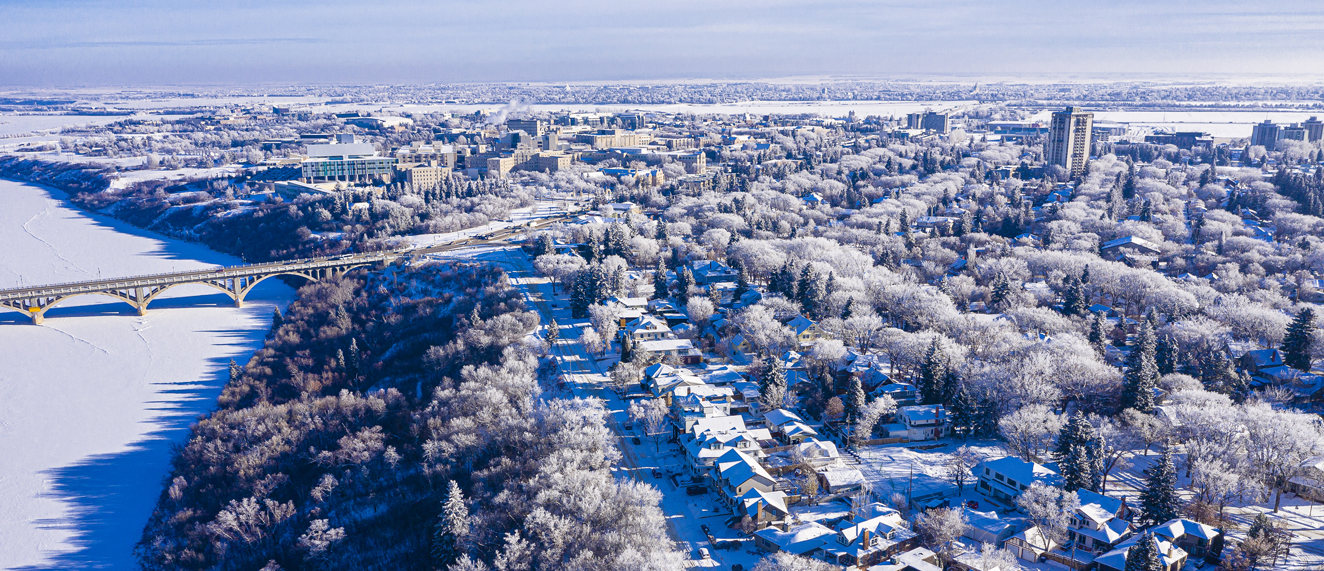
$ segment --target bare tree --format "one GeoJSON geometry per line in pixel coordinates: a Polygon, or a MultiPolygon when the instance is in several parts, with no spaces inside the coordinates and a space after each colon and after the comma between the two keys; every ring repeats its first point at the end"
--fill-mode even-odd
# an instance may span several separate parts
{"type": "Polygon", "coordinates": [[[951,559],[951,544],[965,533],[969,526],[963,508],[939,508],[928,510],[916,517],[916,529],[929,545],[939,546],[939,553],[944,563],[944,568],[951,559]]]}
{"type": "Polygon", "coordinates": [[[1047,453],[1061,428],[1061,418],[1042,404],[1030,404],[999,420],[999,429],[1014,454],[1028,462],[1039,462],[1047,453]]]}
{"type": "Polygon", "coordinates": [[[660,450],[660,441],[669,411],[661,399],[643,399],[632,403],[628,410],[629,417],[638,424],[644,427],[646,435],[653,437],[656,449],[660,450]]]}

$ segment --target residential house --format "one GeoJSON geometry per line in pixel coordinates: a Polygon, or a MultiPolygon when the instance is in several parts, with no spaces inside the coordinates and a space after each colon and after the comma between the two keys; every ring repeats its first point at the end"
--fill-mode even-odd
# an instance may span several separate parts
{"type": "Polygon", "coordinates": [[[628,338],[635,344],[646,341],[652,341],[675,338],[674,333],[666,323],[659,319],[650,315],[644,315],[625,324],[620,333],[622,340],[628,338]]]}
{"type": "Polygon", "coordinates": [[[827,494],[853,494],[863,490],[868,481],[859,469],[844,467],[830,467],[825,470],[817,473],[821,489],[827,494]]]}
{"type": "Polygon", "coordinates": [[[1061,548],[1060,544],[1045,536],[1036,525],[1018,533],[1006,540],[1005,547],[1017,557],[1026,561],[1037,562],[1048,553],[1054,549],[1061,548]]]}
{"type": "Polygon", "coordinates": [[[1099,247],[1101,256],[1115,261],[1125,255],[1140,256],[1156,256],[1162,252],[1159,245],[1140,237],[1130,235],[1106,242],[1099,247]]]}
{"type": "Polygon", "coordinates": [[[1222,553],[1225,539],[1221,530],[1204,524],[1184,519],[1175,519],[1150,529],[1155,536],[1168,541],[1185,552],[1192,557],[1202,558],[1211,563],[1217,562],[1222,553]]]}
{"type": "MultiPolygon", "coordinates": [[[[1145,534],[1135,534],[1120,543],[1118,547],[1094,559],[1095,567],[1100,571],[1125,571],[1126,565],[1126,558],[1129,551],[1139,540],[1148,536],[1145,534]]],[[[1188,553],[1165,538],[1155,536],[1161,563],[1163,571],[1178,571],[1184,567],[1188,558],[1188,553]]]]}
{"type": "Polygon", "coordinates": [[[824,332],[814,321],[801,315],[796,317],[786,324],[792,331],[800,348],[805,349],[812,345],[818,340],[826,336],[824,332]]]}
{"type": "Polygon", "coordinates": [[[642,341],[636,345],[635,350],[645,353],[658,355],[664,358],[672,357],[676,358],[682,363],[688,365],[696,365],[702,363],[702,354],[693,344],[692,340],[686,339],[659,339],[661,340],[642,341]]]}
{"type": "Polygon", "coordinates": [[[983,495],[1009,504],[1033,483],[1038,482],[1048,485],[1062,486],[1062,480],[1058,472],[1037,463],[1028,462],[1011,456],[982,462],[975,467],[974,474],[978,479],[977,489],[983,495]]]}
{"type": "Polygon", "coordinates": [[[731,506],[738,504],[738,499],[750,491],[755,489],[767,492],[774,491],[775,480],[755,458],[737,449],[730,449],[714,461],[713,476],[721,496],[731,506]]]}
{"type": "Polygon", "coordinates": [[[715,261],[702,261],[693,263],[691,270],[694,277],[696,285],[705,286],[712,284],[725,283],[733,283],[737,281],[738,277],[738,272],[729,266],[723,263],[715,261]]]}
{"type": "Polygon", "coordinates": [[[913,441],[931,440],[940,438],[947,432],[949,416],[942,405],[917,405],[898,408],[896,413],[897,423],[888,425],[888,432],[890,438],[907,438],[913,441]],[[893,428],[899,425],[900,429],[893,428]]]}
{"type": "Polygon", "coordinates": [[[825,541],[825,537],[835,535],[836,531],[817,522],[804,522],[796,524],[784,524],[780,526],[769,526],[754,533],[754,543],[756,548],[767,553],[785,552],[794,555],[803,556],[821,548],[825,541]]]}
{"type": "Polygon", "coordinates": [[[876,503],[868,506],[864,515],[837,523],[835,540],[825,541],[822,547],[822,558],[831,563],[844,566],[867,567],[881,563],[917,546],[920,542],[917,534],[909,529],[909,525],[896,510],[876,503]]]}
{"type": "Polygon", "coordinates": [[[758,490],[753,490],[740,498],[740,502],[737,506],[737,513],[742,516],[747,516],[753,521],[757,529],[765,528],[771,523],[785,520],[791,515],[787,503],[787,495],[782,491],[765,492],[758,490]]]}
{"type": "Polygon", "coordinates": [[[979,544],[986,543],[1001,548],[1005,541],[1014,535],[1017,530],[1017,526],[1005,520],[999,518],[996,511],[979,512],[967,506],[962,508],[965,512],[968,525],[963,536],[979,544]]]}

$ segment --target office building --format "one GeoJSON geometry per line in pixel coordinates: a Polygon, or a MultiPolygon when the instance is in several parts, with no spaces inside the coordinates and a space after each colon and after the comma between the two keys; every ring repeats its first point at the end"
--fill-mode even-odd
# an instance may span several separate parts
{"type": "Polygon", "coordinates": [[[706,154],[702,152],[681,155],[674,157],[677,162],[685,166],[686,174],[704,174],[706,170],[706,154]]]}
{"type": "Polygon", "coordinates": [[[1279,126],[1266,119],[1263,123],[1258,124],[1253,127],[1250,144],[1254,146],[1262,146],[1269,150],[1273,150],[1279,137],[1279,126]]]}
{"type": "Polygon", "coordinates": [[[338,135],[334,144],[311,144],[307,146],[308,159],[301,164],[301,181],[306,182],[331,181],[360,182],[377,180],[389,181],[397,163],[396,158],[378,156],[374,144],[354,142],[353,135],[338,135]]]}
{"type": "Polygon", "coordinates": [[[907,129],[921,129],[926,131],[930,131],[942,134],[947,134],[950,130],[950,119],[948,115],[935,113],[928,111],[921,113],[912,113],[907,115],[907,129]]]}
{"type": "Polygon", "coordinates": [[[1175,133],[1157,133],[1145,136],[1145,142],[1161,145],[1173,145],[1181,149],[1191,149],[1196,146],[1213,146],[1213,138],[1210,134],[1203,132],[1177,132],[1175,133]]]}
{"type": "Polygon", "coordinates": [[[547,123],[538,119],[531,118],[529,119],[511,119],[507,120],[506,125],[508,131],[522,131],[534,137],[542,136],[547,131],[547,123]]]}
{"type": "Polygon", "coordinates": [[[1093,114],[1078,107],[1068,107],[1063,111],[1053,113],[1046,148],[1046,158],[1048,163],[1058,165],[1068,170],[1073,177],[1083,173],[1091,151],[1093,114]]]}

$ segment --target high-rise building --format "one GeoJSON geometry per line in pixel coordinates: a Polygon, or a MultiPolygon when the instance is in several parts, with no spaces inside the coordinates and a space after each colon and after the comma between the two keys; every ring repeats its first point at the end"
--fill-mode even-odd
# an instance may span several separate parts
{"type": "Polygon", "coordinates": [[[920,129],[945,134],[950,131],[950,118],[948,115],[926,111],[922,113],[912,113],[907,115],[907,129],[920,129]]]}
{"type": "Polygon", "coordinates": [[[1084,111],[1079,107],[1067,107],[1063,112],[1053,112],[1046,147],[1046,158],[1048,163],[1061,166],[1068,170],[1073,177],[1083,173],[1091,151],[1093,117],[1092,113],[1084,111]]]}
{"type": "Polygon", "coordinates": [[[1315,142],[1324,139],[1324,123],[1313,116],[1300,125],[1305,129],[1308,136],[1308,142],[1315,142]]]}
{"type": "Polygon", "coordinates": [[[1250,145],[1255,146],[1262,146],[1269,150],[1273,150],[1279,138],[1279,126],[1266,119],[1264,122],[1253,126],[1250,145]]]}

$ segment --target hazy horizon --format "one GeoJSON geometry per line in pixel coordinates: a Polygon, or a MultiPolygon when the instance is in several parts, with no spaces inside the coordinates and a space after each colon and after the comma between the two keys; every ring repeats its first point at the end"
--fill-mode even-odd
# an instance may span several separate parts
{"type": "Polygon", "coordinates": [[[654,5],[625,5],[597,0],[569,5],[521,1],[506,3],[400,1],[369,6],[343,0],[316,3],[299,0],[272,6],[250,0],[199,6],[153,0],[52,2],[0,6],[9,34],[0,44],[0,85],[33,87],[282,84],[650,82],[796,80],[966,81],[1017,78],[1080,82],[1093,78],[1130,81],[1237,80],[1296,82],[1324,79],[1324,9],[1281,0],[1253,5],[1228,1],[1156,3],[1124,0],[1103,5],[1065,6],[1046,0],[1014,2],[949,1],[918,6],[896,1],[819,4],[678,1],[654,5]]]}

